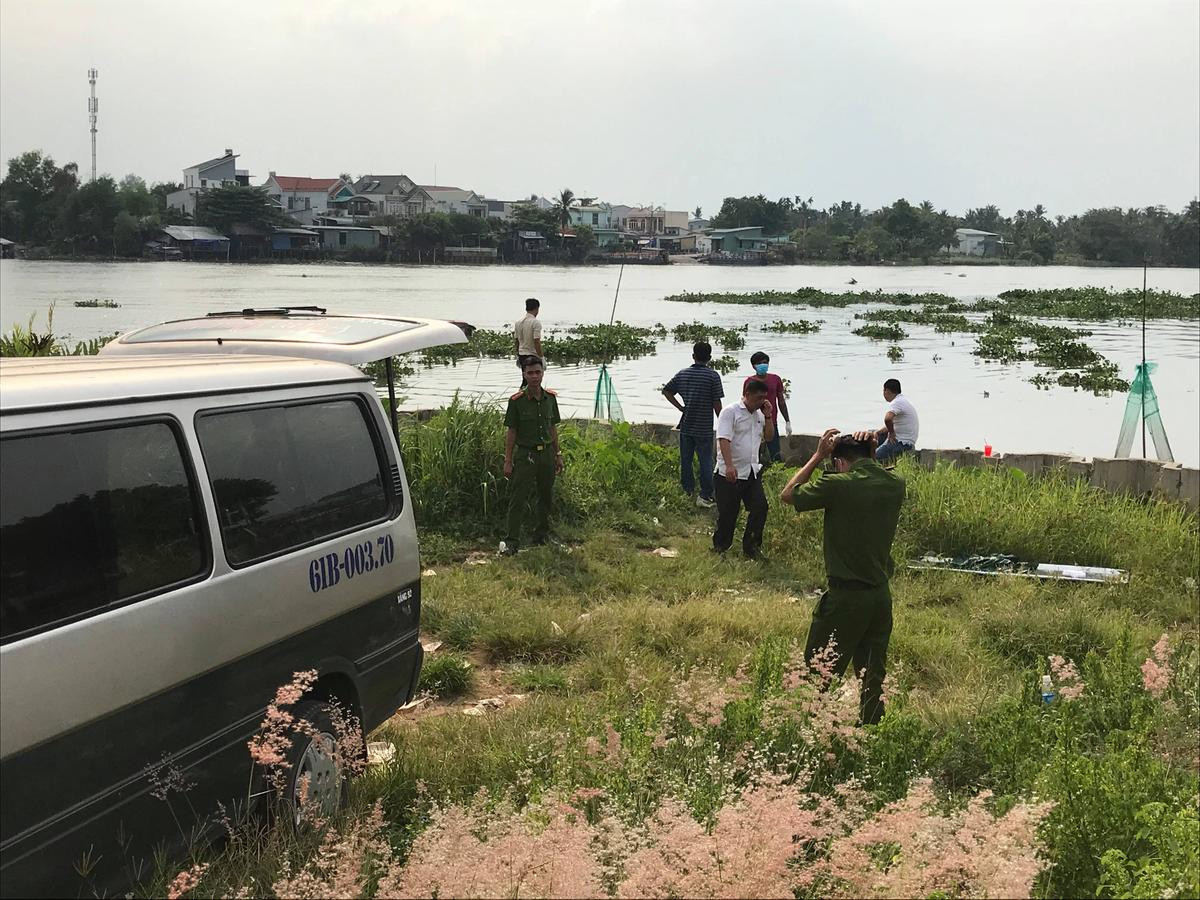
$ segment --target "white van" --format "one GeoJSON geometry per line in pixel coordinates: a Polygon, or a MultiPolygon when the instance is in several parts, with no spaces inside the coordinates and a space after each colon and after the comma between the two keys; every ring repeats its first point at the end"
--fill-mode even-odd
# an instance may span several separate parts
{"type": "MultiPolygon", "coordinates": [[[[153,846],[182,841],[211,824],[219,800],[227,809],[264,791],[246,750],[276,689],[299,671],[316,669],[319,680],[296,711],[324,732],[331,732],[330,707],[334,702],[361,719],[364,735],[410,699],[420,673],[420,569],[415,525],[397,442],[370,380],[352,364],[465,339],[470,327],[429,320],[324,315],[322,311],[251,311],[168,323],[123,336],[97,356],[0,360],[0,891],[6,896],[93,894],[145,877],[153,846]]],[[[296,739],[288,792],[302,774],[327,808],[342,801],[345,781],[318,740],[296,739]]]]}

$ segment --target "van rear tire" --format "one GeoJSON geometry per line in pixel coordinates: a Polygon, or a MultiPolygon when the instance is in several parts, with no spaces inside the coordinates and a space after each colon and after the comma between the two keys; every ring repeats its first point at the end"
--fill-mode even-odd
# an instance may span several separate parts
{"type": "Polygon", "coordinates": [[[296,704],[293,713],[296,724],[288,757],[289,765],[283,798],[287,814],[297,826],[318,816],[328,818],[347,806],[349,794],[349,777],[336,752],[338,744],[332,708],[323,701],[305,700],[296,704]]]}

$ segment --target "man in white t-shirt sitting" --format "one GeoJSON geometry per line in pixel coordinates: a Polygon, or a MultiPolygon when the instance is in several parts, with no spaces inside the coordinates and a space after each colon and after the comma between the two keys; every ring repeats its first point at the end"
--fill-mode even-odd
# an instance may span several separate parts
{"type": "Polygon", "coordinates": [[[742,400],[723,409],[719,415],[716,434],[718,447],[716,475],[714,486],[718,517],[713,539],[713,549],[722,554],[731,547],[741,505],[746,505],[747,517],[742,545],[744,556],[753,559],[759,558],[768,505],[762,484],[761,443],[774,437],[773,408],[768,399],[766,382],[748,378],[744,384],[742,400]]]}
{"type": "Polygon", "coordinates": [[[883,395],[888,404],[888,409],[884,418],[884,427],[876,432],[878,444],[874,458],[881,463],[895,459],[904,453],[913,451],[918,438],[919,422],[915,407],[901,391],[901,382],[893,377],[884,382],[883,395]]]}

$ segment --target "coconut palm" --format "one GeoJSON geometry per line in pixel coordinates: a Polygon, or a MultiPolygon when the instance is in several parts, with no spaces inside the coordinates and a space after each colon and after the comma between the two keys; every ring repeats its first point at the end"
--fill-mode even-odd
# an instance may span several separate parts
{"type": "Polygon", "coordinates": [[[560,193],[556,203],[556,207],[560,223],[560,231],[564,231],[569,223],[569,210],[576,197],[570,188],[563,188],[560,193]]]}

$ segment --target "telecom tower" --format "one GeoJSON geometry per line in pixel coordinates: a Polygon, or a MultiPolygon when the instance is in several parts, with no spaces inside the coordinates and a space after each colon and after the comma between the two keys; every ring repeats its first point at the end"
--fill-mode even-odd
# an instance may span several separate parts
{"type": "Polygon", "coordinates": [[[96,83],[98,75],[98,70],[94,68],[89,68],[88,73],[91,94],[88,103],[91,140],[91,180],[95,181],[97,176],[96,147],[98,101],[96,97],[96,83]]]}

